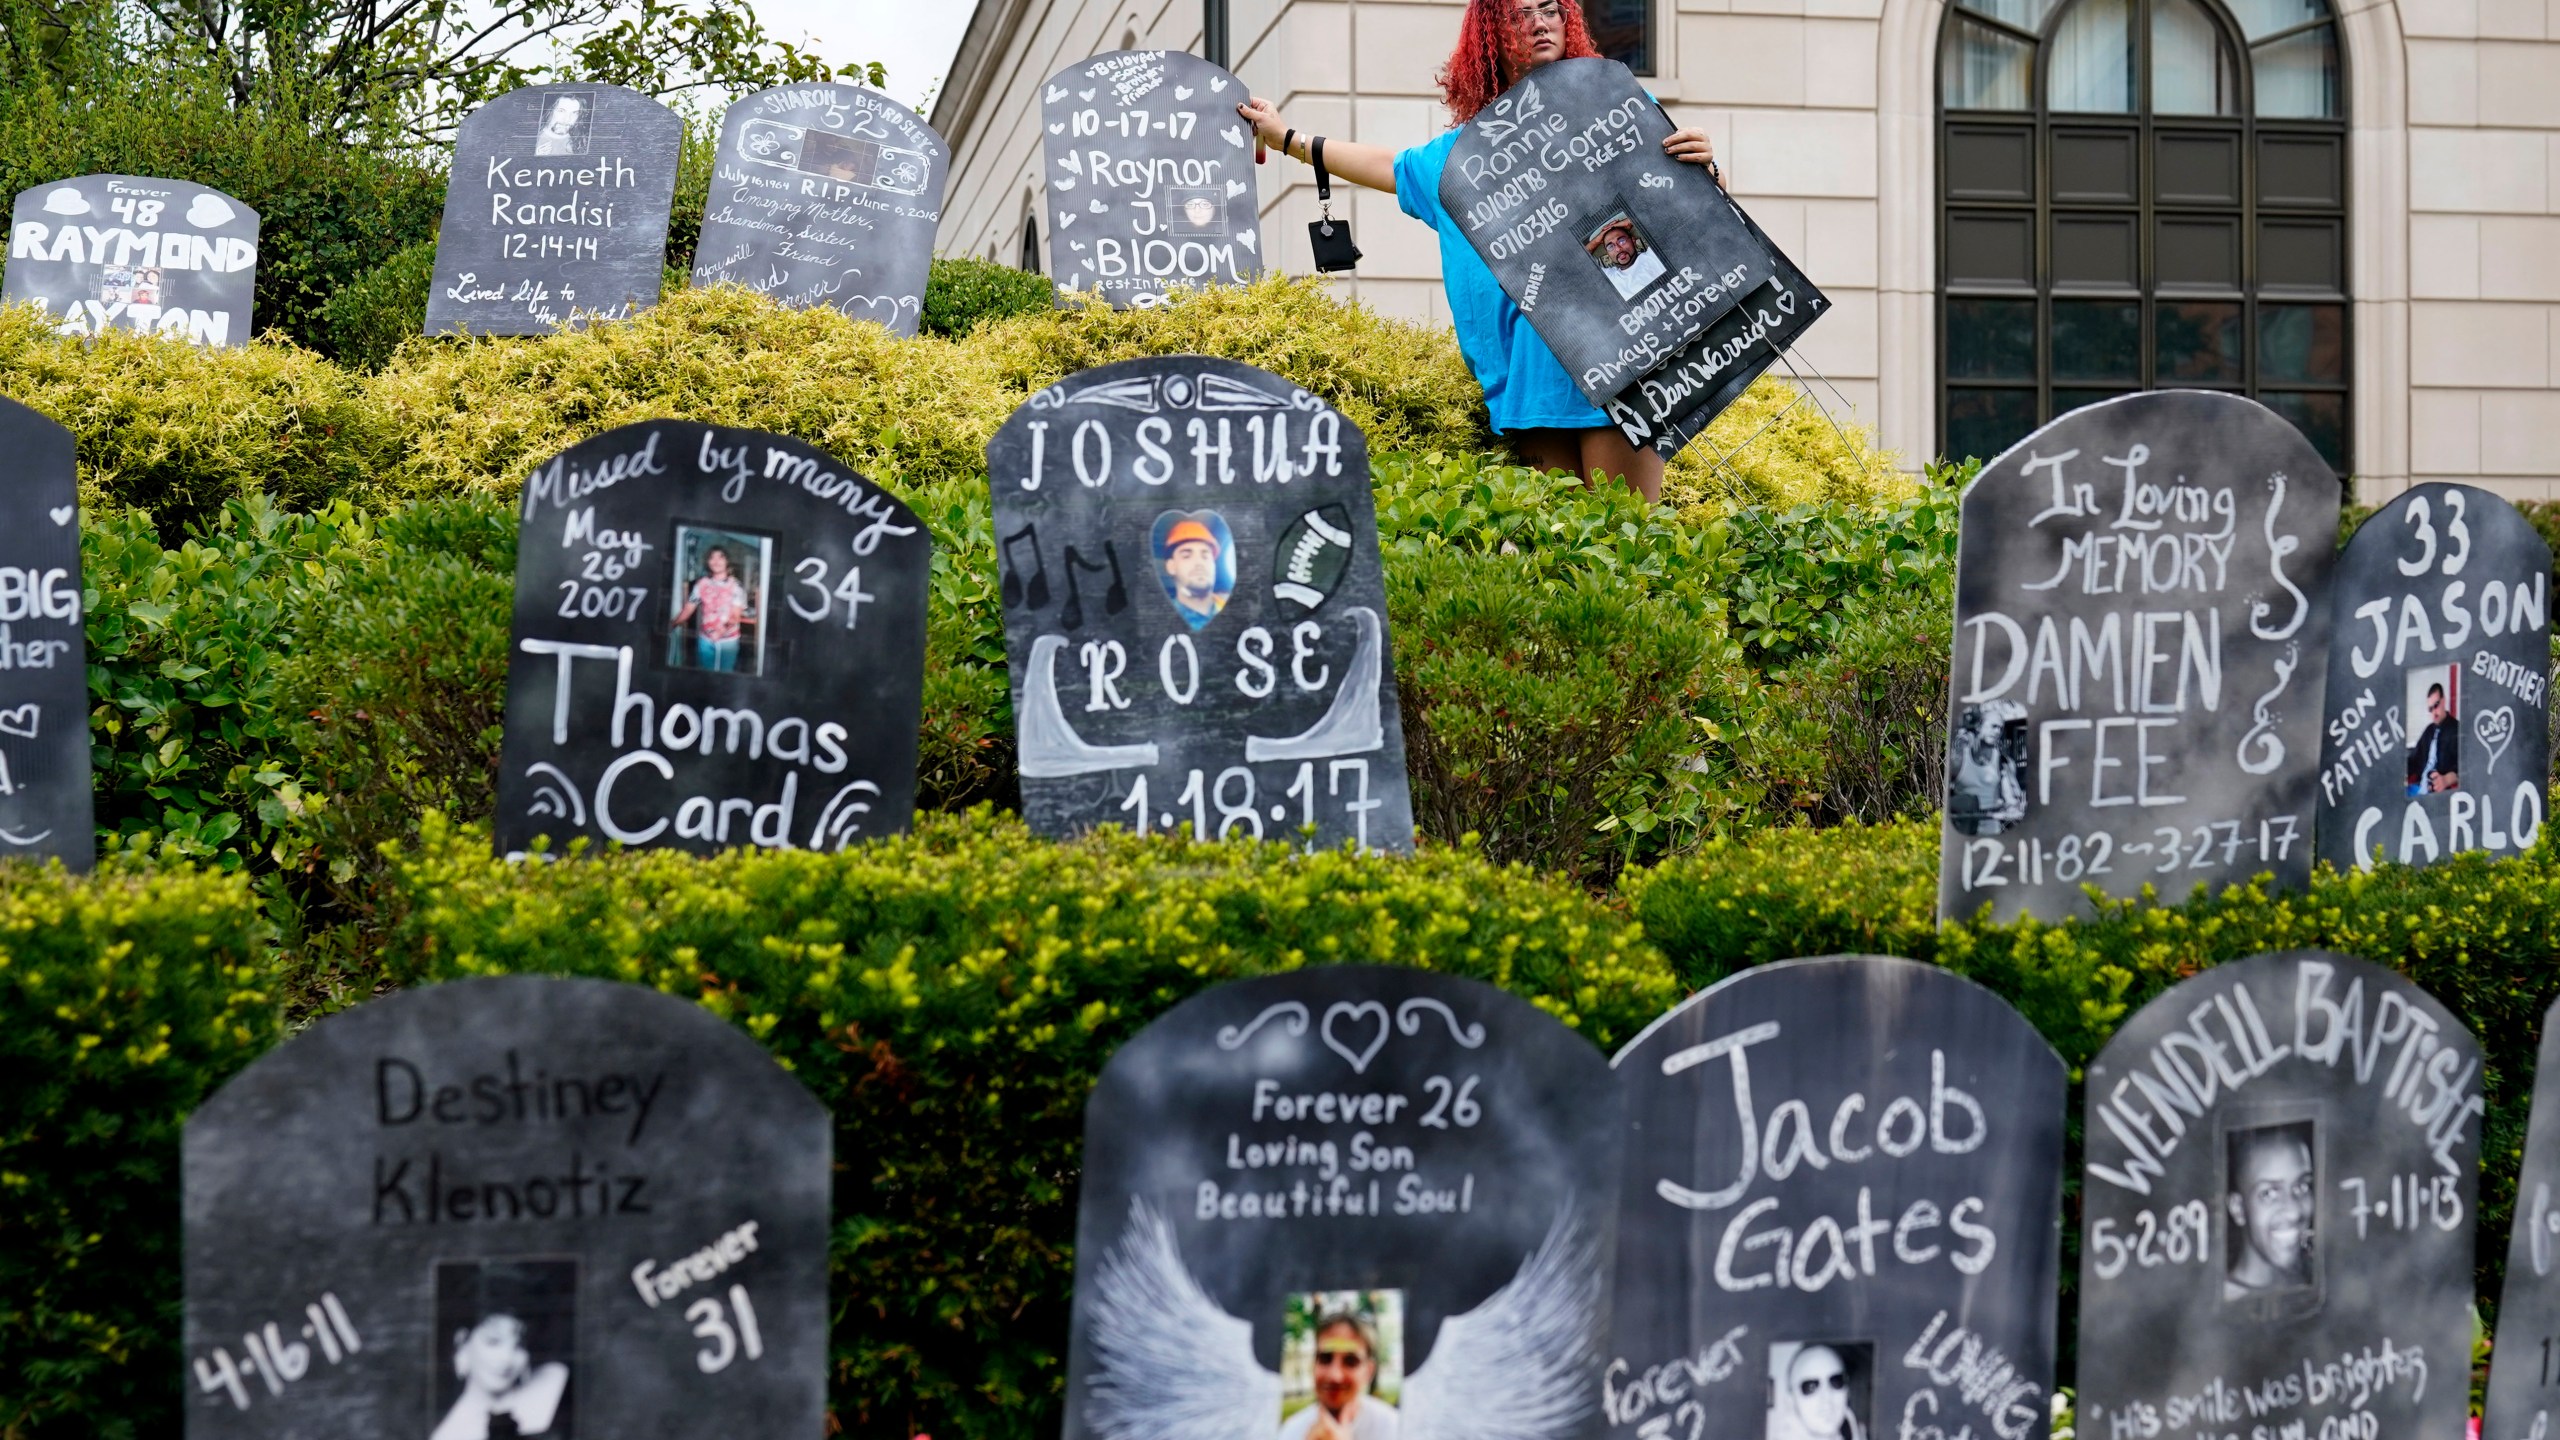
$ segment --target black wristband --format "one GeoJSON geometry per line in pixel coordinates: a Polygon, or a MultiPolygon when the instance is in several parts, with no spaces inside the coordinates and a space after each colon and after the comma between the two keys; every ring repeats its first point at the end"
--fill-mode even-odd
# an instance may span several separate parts
{"type": "Polygon", "coordinates": [[[1285,158],[1296,158],[1292,150],[1294,139],[1296,133],[1293,127],[1284,129],[1284,138],[1280,148],[1285,158]]]}

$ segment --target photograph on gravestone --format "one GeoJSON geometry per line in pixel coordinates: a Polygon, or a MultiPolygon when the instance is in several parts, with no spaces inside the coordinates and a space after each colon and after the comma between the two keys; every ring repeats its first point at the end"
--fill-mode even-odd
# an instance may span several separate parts
{"type": "Polygon", "coordinates": [[[2481,1440],[2531,1440],[2552,1435],[2552,1412],[2560,1407],[2560,1250],[2560,1003],[2543,1015],[2527,1133],[2513,1211],[2486,1390],[2481,1440]]]}
{"type": "Polygon", "coordinates": [[[1465,127],[1442,173],[1439,199],[1587,399],[1606,410],[1631,443],[1673,456],[1691,440],[1823,312],[1828,302],[1700,166],[1676,161],[1661,148],[1675,127],[1622,63],[1587,57],[1551,62],[1520,81],[1465,127]]]}
{"type": "Polygon", "coordinates": [[[186,1434],[193,1440],[367,1436],[395,1440],[796,1437],[817,1440],[825,1429],[831,1122],[818,1101],[743,1033],[699,1007],[640,985],[509,975],[397,992],[322,1019],[234,1077],[186,1121],[183,1145],[186,1434]]]}
{"type": "Polygon", "coordinates": [[[2078,1364],[2080,1434],[2105,1437],[2200,1434],[2461,1437],[2467,1423],[2483,1062],[2475,1039],[2449,1010],[2397,973],[2352,956],[2300,949],[2221,964],[2166,990],[2130,1018],[2086,1071],[2078,1364]]]}
{"type": "Polygon", "coordinates": [[[2332,633],[2320,775],[2318,856],[2338,868],[2371,868],[2376,858],[2420,866],[2464,852],[2516,855],[2532,848],[2545,814],[2549,771],[2550,548],[2534,528],[2507,500],[2474,486],[2430,482],[2407,491],[2361,522],[2339,557],[2331,593],[2332,633]]]}
{"type": "Polygon", "coordinates": [[[1620,1138],[1618,1091],[1598,1050],[1542,1010],[1479,981],[1400,968],[1338,965],[1222,985],[1175,1006],[1118,1049],[1088,1099],[1065,1425],[1066,1440],[1415,1440],[1479,1436],[1551,1440],[1595,1434],[1620,1138]]]}
{"type": "Polygon", "coordinates": [[[5,274],[0,274],[0,301],[33,303],[63,335],[90,335],[116,330],[176,337],[201,346],[242,346],[250,341],[261,222],[258,212],[228,194],[186,181],[115,174],[94,174],[32,186],[15,196],[5,274]]]}
{"type": "Polygon", "coordinates": [[[1083,371],[1032,396],[987,446],[1025,820],[1036,833],[1063,839],[1099,825],[1122,825],[1144,835],[1188,825],[1196,838],[1299,838],[1314,848],[1411,849],[1413,826],[1365,438],[1338,410],[1283,378],[1228,360],[1179,356],[1137,359],[1083,371]]]}
{"type": "Polygon", "coordinates": [[[906,505],[826,454],[789,437],[682,421],[645,421],[597,435],[536,468],[525,484],[495,833],[499,853],[517,855],[545,836],[555,856],[575,837],[707,853],[733,846],[829,851],[908,828],[912,815],[932,540],[924,524],[906,505]]]}
{"type": "Polygon", "coordinates": [[[741,98],[725,112],[692,275],[694,287],[737,283],[790,307],[830,306],[856,319],[875,320],[900,336],[917,334],[948,167],[948,150],[940,136],[914,113],[877,92],[847,83],[809,83],[768,89],[741,98]]]}
{"type": "Polygon", "coordinates": [[[2271,872],[2280,887],[2303,888],[2310,875],[2340,482],[2297,430],[2256,402],[2223,393],[2164,391],[2112,399],[2060,416],[1987,464],[1962,497],[1938,914],[1941,918],[2063,918],[2087,911],[2086,887],[2129,899],[2149,884],[2168,900],[2271,872]]]}
{"type": "Polygon", "coordinates": [[[1862,1440],[1897,1435],[2041,1436],[2053,1387],[2066,1094],[2064,1064],[2027,1021],[1994,993],[1938,967],[1881,956],[1830,956],[1750,968],[1688,999],[1627,1045],[1614,1060],[1627,1111],[1609,1361],[1602,1390],[1610,1435],[1635,1440],[1694,1434],[1786,1440],[1862,1440]]]}
{"type": "Polygon", "coordinates": [[[1121,51],[1098,56],[1056,73],[1042,89],[1051,273],[1061,297],[1081,292],[1098,293],[1115,308],[1153,307],[1175,288],[1246,283],[1261,274],[1259,200],[1255,179],[1253,136],[1234,109],[1248,92],[1231,73],[1207,61],[1179,51],[1121,51]]]}
{"type": "Polygon", "coordinates": [[[656,303],[660,295],[683,123],[672,110],[645,95],[607,83],[568,83],[525,87],[497,96],[469,114],[458,129],[423,332],[510,335],[545,335],[582,317],[619,320],[656,303]]]}
{"type": "Polygon", "coordinates": [[[0,507],[0,858],[58,858],[72,871],[85,872],[94,866],[96,850],[74,436],[50,418],[0,396],[0,455],[11,457],[0,507]]]}

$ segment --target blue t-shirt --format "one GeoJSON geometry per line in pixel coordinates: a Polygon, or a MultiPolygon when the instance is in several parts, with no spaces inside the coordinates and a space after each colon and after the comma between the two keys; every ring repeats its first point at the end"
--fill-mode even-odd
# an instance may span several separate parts
{"type": "Polygon", "coordinates": [[[1440,203],[1439,186],[1446,160],[1461,131],[1454,128],[1434,141],[1398,152],[1394,165],[1396,195],[1403,212],[1432,226],[1438,233],[1444,285],[1462,354],[1483,389],[1495,432],[1506,433],[1538,428],[1591,429],[1608,425],[1605,415],[1586,400],[1523,313],[1501,287],[1459,225],[1440,203]]]}

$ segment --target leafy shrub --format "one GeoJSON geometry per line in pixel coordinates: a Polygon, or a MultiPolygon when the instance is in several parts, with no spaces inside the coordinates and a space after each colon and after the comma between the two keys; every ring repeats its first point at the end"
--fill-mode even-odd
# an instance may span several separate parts
{"type": "Polygon", "coordinates": [[[922,305],[921,330],[926,334],[956,338],[966,335],[983,322],[1015,315],[1035,314],[1054,308],[1055,290],[1046,276],[972,257],[935,257],[922,305]]]}
{"type": "Polygon", "coordinates": [[[74,98],[40,83],[0,84],[0,195],[84,173],[117,172],[186,180],[220,189],[252,206],[262,217],[254,318],[258,327],[279,331],[300,345],[326,350],[332,341],[322,312],[332,297],[412,242],[434,237],[445,188],[441,173],[316,132],[288,118],[241,110],[156,66],[138,66],[118,76],[110,88],[87,87],[74,98]]]}
{"type": "Polygon", "coordinates": [[[1478,834],[1489,857],[1569,873],[1581,872],[1605,819],[1620,812],[1640,787],[1659,783],[1695,746],[1690,714],[1710,682],[1712,660],[1723,645],[1722,627],[1616,579],[1584,575],[1571,582],[1539,584],[1531,564],[1514,557],[1446,552],[1407,558],[1390,570],[1388,592],[1409,780],[1417,825],[1423,835],[1445,841],[1478,834]]]}
{"type": "MultiPolygon", "coordinates": [[[[848,1433],[1021,1438],[1055,1434],[1062,1387],[1082,1103],[1108,1054],[1150,1019],[1204,986],[1347,959],[1431,968],[1501,984],[1611,1047],[1678,998],[1677,983],[1633,927],[1567,886],[1458,850],[1396,859],[1114,836],[1057,846],[986,815],[922,818],[916,835],[836,854],[737,854],[709,861],[659,851],[528,867],[493,860],[486,832],[431,819],[391,882],[390,945],[403,984],[518,970],[643,982],[701,1003],[758,1038],[831,1109],[840,1166],[833,1231],[831,1396],[848,1433]]],[[[247,889],[234,879],[187,873],[132,879],[0,884],[0,1422],[43,1435],[175,1434],[180,1413],[178,1119],[216,1085],[279,1038],[277,972],[258,963],[264,936],[247,889]]]]}
{"type": "Polygon", "coordinates": [[[1778,667],[1835,645],[1848,622],[1873,598],[1953,573],[1960,491],[1930,487],[1897,499],[1737,510],[1728,517],[1737,570],[1732,583],[1732,618],[1737,635],[1753,660],[1778,667]]]}
{"type": "Polygon", "coordinates": [[[405,247],[378,266],[349,283],[324,305],[321,320],[333,353],[341,364],[369,371],[381,369],[403,342],[422,335],[436,252],[436,241],[431,237],[405,247]]]}
{"type": "Polygon", "coordinates": [[[1836,395],[1825,398],[1765,374],[1712,421],[1705,432],[1666,467],[1664,498],[1674,505],[1727,509],[1743,506],[1781,506],[1896,498],[1910,493],[1914,483],[1896,469],[1896,456],[1876,449],[1872,432],[1843,410],[1836,395]]]}
{"type": "Polygon", "coordinates": [[[1767,762],[1775,745],[1813,761],[1802,793],[1791,798],[1792,806],[1824,825],[1850,819],[1874,823],[1904,816],[1933,815],[1943,802],[1948,744],[1946,701],[1955,620],[1952,566],[1926,571],[1904,589],[1877,592],[1859,603],[1828,649],[1805,658],[1776,678],[1767,699],[1773,723],[1761,731],[1755,755],[1767,762]]]}
{"type": "Polygon", "coordinates": [[[263,983],[273,934],[241,879],[181,868],[152,874],[111,861],[85,882],[17,862],[0,874],[0,1434],[111,1437],[169,1434],[178,1430],[182,1365],[178,1163],[182,1118],[233,1073],[280,1038],[279,1011],[263,983]]]}

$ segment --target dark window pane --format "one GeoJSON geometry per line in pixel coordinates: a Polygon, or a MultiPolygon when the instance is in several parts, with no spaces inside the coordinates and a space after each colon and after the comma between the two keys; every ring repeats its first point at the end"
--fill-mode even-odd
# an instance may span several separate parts
{"type": "Polygon", "coordinates": [[[2035,392],[2031,389],[2002,390],[1954,388],[1949,391],[1948,405],[1949,423],[1944,453],[1949,459],[1977,458],[1988,461],[2035,428],[2035,392]]]}
{"type": "Polygon", "coordinates": [[[2026,285],[2033,284],[2032,217],[2022,214],[1957,214],[1948,217],[1948,277],[1951,282],[2026,285]]]}
{"type": "Polygon", "coordinates": [[[2339,220],[2302,219],[2298,220],[2263,220],[2260,227],[2259,281],[2262,286],[2333,293],[2344,292],[2343,226],[2339,220]]]}
{"type": "Polygon", "coordinates": [[[2136,201],[2136,137],[2132,131],[2107,132],[2056,131],[2051,142],[2053,199],[2066,203],[2106,202],[2129,203],[2136,201]]]}
{"type": "Polygon", "coordinates": [[[2085,406],[2133,392],[2117,389],[2086,389],[2057,387],[2053,392],[2054,415],[2058,417],[2085,406]]]}
{"type": "Polygon", "coordinates": [[[1595,48],[1604,56],[1621,62],[1637,75],[1653,75],[1651,0],[1583,0],[1586,25],[1595,48]]]}
{"type": "Polygon", "coordinates": [[[2237,205],[2239,201],[2239,137],[2235,134],[2208,134],[2170,132],[2158,135],[2155,180],[2158,199],[2164,203],[2237,205]]]}
{"type": "Polygon", "coordinates": [[[2236,291],[2240,282],[2240,226],[2234,218],[2161,217],[2157,228],[2156,279],[2161,287],[2205,288],[2236,291]]]}
{"type": "Polygon", "coordinates": [[[2262,136],[2259,141],[2259,190],[2262,204],[2338,207],[2343,204],[2343,138],[2338,136],[2288,136],[2262,136]]]}
{"type": "Polygon", "coordinates": [[[1949,125],[1946,138],[1947,192],[1953,198],[2027,201],[2033,199],[2032,131],[2018,127],[1949,125]]]}
{"type": "Polygon", "coordinates": [[[2140,381],[2139,303],[2132,301],[2076,301],[2056,299],[2053,303],[2053,375],[2056,380],[2140,381]]]}
{"type": "Polygon", "coordinates": [[[2135,221],[2132,216],[2056,215],[2053,224],[2053,279],[2059,285],[2081,284],[2131,288],[2137,283],[2135,221]]]}
{"type": "Polygon", "coordinates": [[[2158,381],[2161,385],[2196,384],[2239,384],[2243,378],[2242,306],[2235,302],[2163,302],[2158,305],[2155,318],[2158,381]]]}
{"type": "Polygon", "coordinates": [[[2265,393],[2259,397],[2263,403],[2297,427],[2334,470],[2345,473],[2347,415],[2346,396],[2340,393],[2280,393],[2265,393]]]}
{"type": "Polygon", "coordinates": [[[1950,298],[1947,302],[1948,343],[1947,360],[1948,374],[1959,379],[2035,379],[2035,302],[2027,299],[1950,298]]]}
{"type": "Polygon", "coordinates": [[[2306,382],[2344,383],[2347,364],[2343,305],[2260,305],[2259,367],[2261,383],[2306,382]]]}

